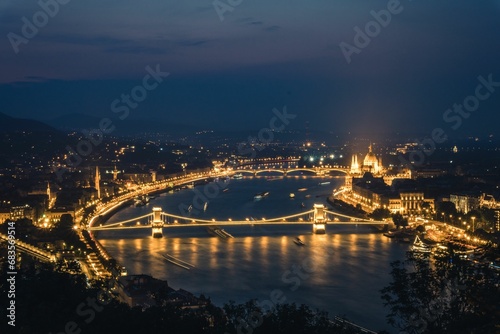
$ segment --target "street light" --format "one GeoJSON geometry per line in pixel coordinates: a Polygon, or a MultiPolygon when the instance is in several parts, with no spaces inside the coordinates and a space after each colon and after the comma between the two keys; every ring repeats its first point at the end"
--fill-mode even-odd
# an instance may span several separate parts
{"type": "Polygon", "coordinates": [[[475,221],[476,217],[474,216],[471,217],[472,221],[472,231],[474,234],[475,228],[475,221]]]}

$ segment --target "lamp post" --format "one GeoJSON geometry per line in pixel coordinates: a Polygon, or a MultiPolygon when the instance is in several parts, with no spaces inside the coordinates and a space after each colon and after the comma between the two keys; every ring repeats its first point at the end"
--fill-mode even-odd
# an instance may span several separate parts
{"type": "Polygon", "coordinates": [[[476,217],[474,215],[472,218],[471,216],[472,222],[472,231],[474,234],[475,228],[475,221],[476,217]]]}
{"type": "Polygon", "coordinates": [[[182,163],[181,166],[183,170],[184,174],[185,177],[187,175],[186,166],[187,168],[187,163],[182,163]]]}

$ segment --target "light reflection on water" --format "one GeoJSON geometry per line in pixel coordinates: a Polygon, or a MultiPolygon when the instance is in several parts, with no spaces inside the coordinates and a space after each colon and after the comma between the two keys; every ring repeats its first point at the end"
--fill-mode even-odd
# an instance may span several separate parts
{"type": "MultiPolygon", "coordinates": [[[[218,306],[230,300],[242,302],[255,298],[262,300],[269,299],[272,291],[276,289],[282,290],[287,302],[305,303],[311,307],[326,310],[332,315],[345,315],[350,319],[373,330],[390,329],[385,323],[386,310],[383,306],[379,290],[389,283],[390,262],[403,258],[408,245],[398,244],[365,226],[339,226],[327,225],[327,235],[312,235],[310,226],[253,226],[224,228],[236,238],[225,240],[210,236],[204,228],[199,227],[180,230],[164,229],[165,237],[161,239],[153,239],[147,230],[123,231],[102,233],[98,236],[103,245],[118,262],[126,267],[130,274],[146,273],[168,281],[172,287],[185,289],[194,293],[209,296],[218,306]],[[163,256],[167,254],[193,265],[191,269],[187,270],[166,261],[163,256]],[[299,248],[292,240],[298,235],[307,245],[299,248]],[[305,271],[310,261],[312,272],[305,271]],[[297,274],[290,273],[295,269],[302,270],[297,274]]],[[[139,215],[143,208],[129,208],[117,214],[114,221],[139,215]]],[[[160,197],[155,200],[161,203],[168,201],[170,209],[178,205],[175,194],[160,197]]],[[[304,186],[305,180],[299,178],[300,184],[287,182],[283,194],[304,186]]],[[[248,199],[249,194],[232,184],[231,190],[248,199]]],[[[288,208],[289,199],[282,195],[284,213],[295,213],[288,208]]],[[[273,211],[279,214],[279,200],[273,203],[273,211]]],[[[309,190],[313,201],[317,201],[314,190],[309,190]]],[[[215,198],[208,207],[220,205],[215,198]]],[[[249,184],[250,191],[255,192],[255,184],[249,184]]],[[[318,179],[313,179],[307,186],[318,183],[318,179]]],[[[273,186],[278,186],[281,181],[272,181],[273,186]]],[[[237,217],[234,211],[225,213],[237,217]]],[[[232,206],[228,211],[235,210],[232,206]]]]}

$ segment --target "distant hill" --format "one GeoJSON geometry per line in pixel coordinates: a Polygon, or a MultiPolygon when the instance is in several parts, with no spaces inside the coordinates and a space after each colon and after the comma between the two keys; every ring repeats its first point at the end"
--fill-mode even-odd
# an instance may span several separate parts
{"type": "MultiPolygon", "coordinates": [[[[189,126],[190,125],[177,124],[155,119],[129,119],[121,120],[111,115],[109,118],[111,119],[116,128],[112,135],[132,135],[140,133],[165,133],[175,135],[184,135],[191,134],[199,130],[197,127],[189,126]]],[[[46,122],[55,128],[66,131],[80,131],[83,129],[89,129],[98,128],[102,117],[98,117],[79,113],[74,113],[47,120],[46,122]]]]}
{"type": "Polygon", "coordinates": [[[0,112],[0,133],[7,133],[20,132],[24,131],[26,132],[41,133],[59,133],[59,131],[52,127],[42,122],[34,120],[29,119],[15,118],[0,112]]]}
{"type": "Polygon", "coordinates": [[[66,146],[74,144],[74,139],[70,138],[64,133],[42,122],[34,120],[17,118],[1,113],[0,114],[0,168],[13,168],[17,166],[34,163],[41,165],[45,165],[58,152],[63,152],[66,146]]]}

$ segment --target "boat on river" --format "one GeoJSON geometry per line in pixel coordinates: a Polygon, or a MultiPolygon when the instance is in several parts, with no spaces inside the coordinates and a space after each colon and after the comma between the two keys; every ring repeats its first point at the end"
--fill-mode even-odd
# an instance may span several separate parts
{"type": "Polygon", "coordinates": [[[264,192],[257,194],[254,196],[254,200],[256,200],[257,201],[262,199],[263,198],[268,196],[269,194],[269,192],[265,191],[267,192],[264,192]]]}
{"type": "Polygon", "coordinates": [[[136,207],[140,207],[145,205],[149,203],[149,197],[144,195],[142,196],[138,196],[134,198],[134,206],[136,207]]]}
{"type": "Polygon", "coordinates": [[[432,251],[432,247],[428,245],[421,240],[417,234],[416,236],[413,243],[413,244],[410,249],[411,249],[411,251],[419,253],[429,253],[432,251]]]}
{"type": "Polygon", "coordinates": [[[208,227],[207,228],[208,232],[215,236],[220,237],[218,238],[225,239],[234,238],[234,237],[223,229],[217,226],[210,226],[208,227]]]}
{"type": "Polygon", "coordinates": [[[298,237],[296,237],[293,241],[296,245],[301,246],[305,246],[305,243],[298,237]]]}

